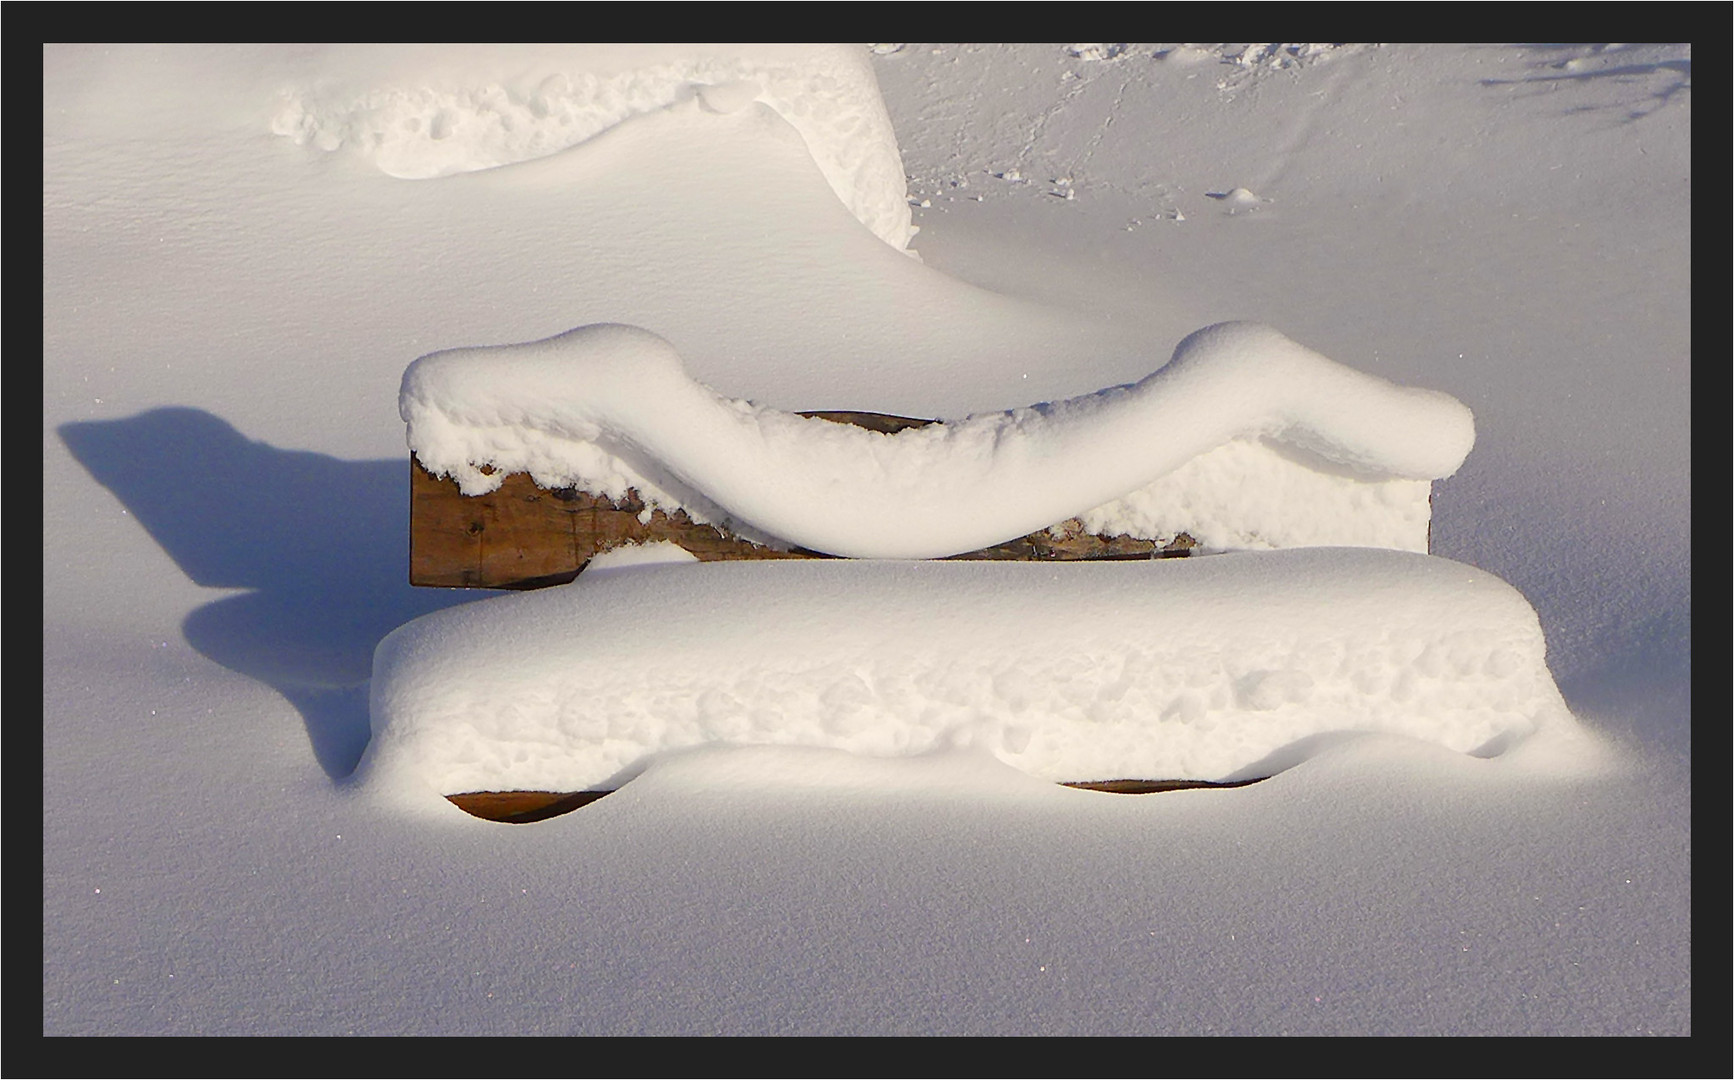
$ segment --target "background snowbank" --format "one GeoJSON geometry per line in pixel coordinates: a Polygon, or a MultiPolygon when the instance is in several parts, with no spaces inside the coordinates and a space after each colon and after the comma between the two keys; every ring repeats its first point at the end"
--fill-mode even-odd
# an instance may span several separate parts
{"type": "Polygon", "coordinates": [[[271,122],[272,132],[327,152],[350,147],[393,177],[423,179],[492,168],[558,153],[640,115],[683,105],[729,114],[762,102],[794,127],[840,201],[877,236],[901,251],[913,235],[898,148],[865,52],[849,46],[731,45],[657,45],[442,46],[424,45],[323,46],[309,60],[304,77],[283,90],[283,103],[271,122]]]}

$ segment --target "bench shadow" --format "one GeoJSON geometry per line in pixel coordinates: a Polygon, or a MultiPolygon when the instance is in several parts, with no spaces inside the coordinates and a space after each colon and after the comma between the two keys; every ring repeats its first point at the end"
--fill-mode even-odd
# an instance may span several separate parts
{"type": "Polygon", "coordinates": [[[409,460],[348,461],[312,452],[284,450],[248,439],[223,419],[201,409],[159,408],[124,420],[67,423],[57,432],[77,461],[117,497],[190,579],[201,586],[251,590],[200,607],[187,616],[182,629],[188,643],[215,662],[271,686],[298,708],[320,767],[335,781],[352,774],[369,740],[368,689],[374,647],[385,634],[421,614],[492,595],[490,591],[412,588],[408,583],[409,460]]]}

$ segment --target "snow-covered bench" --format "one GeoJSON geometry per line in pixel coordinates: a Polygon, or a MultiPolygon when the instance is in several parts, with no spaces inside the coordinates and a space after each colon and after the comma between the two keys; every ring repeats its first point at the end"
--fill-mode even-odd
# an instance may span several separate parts
{"type": "Polygon", "coordinates": [[[571,581],[596,555],[627,546],[669,541],[701,560],[842,556],[1038,560],[1154,558],[1211,550],[1351,545],[1428,552],[1431,481],[1455,472],[1474,440],[1470,412],[1447,394],[1401,387],[1341,366],[1265,327],[1230,322],[1186,338],[1169,362],[1141,382],[1065,401],[944,423],[858,412],[787,413],[721,397],[690,379],[670,345],[640,328],[599,324],[526,345],[448,351],[421,358],[406,372],[400,403],[412,451],[411,582],[442,587],[532,588],[571,581]]]}
{"type": "Polygon", "coordinates": [[[599,553],[613,563],[830,556],[843,559],[588,574],[572,585],[433,612],[389,635],[375,651],[368,774],[417,806],[430,791],[479,816],[525,822],[574,808],[628,783],[663,753],[728,744],[905,756],[969,746],[1046,781],[1113,792],[1240,784],[1280,771],[1317,738],[1354,731],[1423,739],[1462,753],[1491,755],[1569,716],[1547,670],[1541,625],[1522,595],[1489,574],[1428,554],[1431,481],[1454,473],[1474,442],[1470,410],[1444,393],[1400,387],[1339,365],[1263,326],[1229,323],[1198,330],[1145,380],[1061,402],[937,423],[862,414],[795,414],[724,398],[692,380],[670,344],[639,328],[597,324],[531,344],[432,353],[406,370],[399,402],[415,458],[415,574],[420,583],[528,588],[569,579],[599,553]],[[1240,553],[1141,566],[1124,562],[1042,568],[954,560],[1150,558],[1193,545],[1240,553]]]}

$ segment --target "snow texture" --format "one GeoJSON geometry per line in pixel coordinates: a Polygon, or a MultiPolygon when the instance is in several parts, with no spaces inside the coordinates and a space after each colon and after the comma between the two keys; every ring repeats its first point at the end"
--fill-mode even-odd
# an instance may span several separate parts
{"type": "Polygon", "coordinates": [[[1401,735],[1482,757],[1505,751],[1545,727],[1568,737],[1577,729],[1544,664],[1544,641],[1533,609],[1510,586],[1470,567],[1429,556],[1362,549],[1312,549],[1127,563],[849,562],[718,563],[627,572],[430,614],[391,633],[377,649],[372,684],[373,741],[364,775],[425,810],[431,793],[613,790],[662,753],[711,744],[800,746],[893,757],[973,746],[1030,775],[1053,781],[1258,778],[1285,767],[1284,750],[1348,731],[1401,735]]]}
{"type": "Polygon", "coordinates": [[[1064,401],[885,434],[728,400],[690,379],[672,345],[641,328],[599,324],[526,345],[444,351],[421,358],[406,370],[399,402],[411,449],[430,472],[454,477],[467,496],[496,489],[506,473],[527,472],[545,488],[575,487],[619,498],[632,488],[651,506],[686,509],[697,521],[730,521],[739,531],[838,555],[867,558],[932,558],[985,548],[1082,514],[1091,528],[1159,536],[1188,502],[1232,498],[1249,526],[1208,528],[1195,538],[1217,547],[1271,545],[1295,535],[1370,534],[1359,542],[1426,550],[1426,481],[1455,473],[1475,440],[1471,412],[1447,394],[1398,386],[1339,365],[1266,327],[1232,322],[1202,329],[1181,342],[1168,363],[1139,382],[1064,401]],[[1270,468],[1280,451],[1251,451],[1260,439],[1321,462],[1319,481],[1289,485],[1301,468],[1270,468]],[[1201,456],[1238,441],[1249,448],[1194,468],[1195,487],[1170,480],[1163,492],[1148,487],[1201,456]],[[1249,459],[1239,484],[1211,488],[1224,462],[1249,459]]]}
{"type": "MultiPolygon", "coordinates": [[[[905,249],[913,235],[901,160],[871,66],[861,51],[843,46],[716,45],[675,47],[644,45],[547,47],[534,56],[479,48],[459,66],[443,64],[437,51],[403,45],[385,52],[367,49],[375,79],[329,78],[287,91],[271,126],[275,133],[328,152],[352,147],[394,178],[423,179],[493,168],[556,154],[643,114],[684,107],[728,115],[760,102],[795,127],[835,194],[863,224],[896,249],[905,249]]],[[[331,47],[328,61],[335,70],[345,68],[350,49],[331,47]]]]}

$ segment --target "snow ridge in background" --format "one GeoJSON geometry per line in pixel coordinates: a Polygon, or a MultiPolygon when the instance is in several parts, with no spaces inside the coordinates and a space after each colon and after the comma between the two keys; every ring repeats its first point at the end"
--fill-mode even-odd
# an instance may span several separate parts
{"type": "Polygon", "coordinates": [[[273,132],[327,152],[349,147],[369,158],[386,174],[407,179],[427,179],[503,166],[559,153],[638,116],[693,101],[714,112],[728,113],[761,101],[796,128],[832,189],[858,219],[892,247],[905,251],[913,234],[902,162],[870,63],[862,50],[843,46],[679,46],[636,46],[567,46],[497,52],[471,46],[446,51],[434,46],[327,50],[327,76],[287,90],[271,125],[273,132]],[[382,53],[392,60],[379,70],[382,53]]]}
{"type": "MultiPolygon", "coordinates": [[[[1239,540],[1268,547],[1288,531],[1280,511],[1294,511],[1302,535],[1338,513],[1424,552],[1426,482],[1455,473],[1474,443],[1473,417],[1459,401],[1439,392],[1402,387],[1335,363],[1264,326],[1227,322],[1198,331],[1181,342],[1168,363],[1139,382],[1064,401],[884,434],[723,398],[689,378],[673,346],[644,329],[602,323],[523,345],[449,350],[420,358],[405,371],[399,402],[411,449],[429,472],[455,478],[466,496],[492,491],[508,473],[525,472],[546,489],[573,487],[619,499],[631,488],[654,507],[687,509],[697,520],[743,522],[751,532],[826,553],[862,558],[937,558],[998,544],[1083,514],[1099,528],[1163,527],[1160,495],[1143,490],[1198,457],[1233,442],[1267,439],[1324,461],[1307,493],[1328,497],[1316,505],[1291,497],[1260,511],[1263,482],[1280,484],[1297,470],[1272,466],[1281,454],[1246,450],[1239,458],[1263,458],[1229,492],[1199,493],[1206,504],[1239,495],[1253,524],[1239,540]]],[[[1170,506],[1184,508],[1192,499],[1169,482],[1170,506]]]]}

